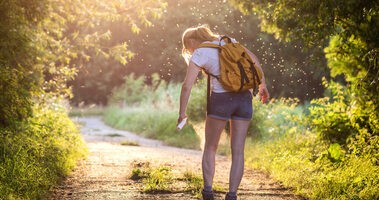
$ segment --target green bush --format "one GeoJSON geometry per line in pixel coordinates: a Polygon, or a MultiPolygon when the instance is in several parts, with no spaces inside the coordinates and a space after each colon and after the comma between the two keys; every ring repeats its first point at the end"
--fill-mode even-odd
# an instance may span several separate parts
{"type": "Polygon", "coordinates": [[[329,98],[314,100],[307,106],[296,106],[292,103],[274,102],[268,105],[259,107],[255,114],[260,120],[256,129],[262,135],[256,140],[248,140],[247,149],[247,154],[248,165],[267,171],[276,179],[280,181],[286,186],[294,189],[296,193],[311,199],[378,199],[379,195],[379,168],[378,164],[379,146],[379,137],[367,126],[363,126],[359,121],[364,119],[373,124],[375,123],[375,117],[368,119],[366,110],[360,108],[359,104],[351,104],[352,99],[348,91],[338,84],[332,82],[327,84],[329,94],[329,98]],[[273,134],[269,133],[271,128],[273,134]]]}
{"type": "Polygon", "coordinates": [[[202,122],[204,121],[206,116],[207,96],[207,80],[205,77],[204,79],[198,80],[194,86],[191,92],[190,99],[188,105],[187,112],[188,118],[196,122],[202,122]]]}
{"type": "Polygon", "coordinates": [[[309,117],[310,127],[323,139],[333,143],[346,144],[348,137],[356,133],[356,130],[352,126],[350,122],[351,115],[348,96],[346,89],[341,85],[337,83],[332,82],[328,83],[324,79],[324,85],[326,85],[330,94],[326,97],[322,99],[316,99],[311,102],[312,107],[310,109],[310,113],[309,117]]]}
{"type": "Polygon", "coordinates": [[[5,128],[1,129],[0,150],[0,195],[6,199],[40,199],[44,197],[51,188],[54,185],[76,165],[77,160],[84,157],[86,153],[82,139],[75,124],[70,120],[65,112],[61,110],[40,107],[34,109],[35,115],[26,122],[21,123],[17,129],[5,128]]]}
{"type": "Polygon", "coordinates": [[[265,140],[269,140],[277,138],[282,136],[286,134],[288,130],[295,131],[300,131],[304,129],[304,125],[301,123],[304,119],[306,117],[304,111],[304,106],[300,106],[297,99],[272,99],[269,104],[262,104],[257,98],[253,98],[253,118],[248,131],[248,135],[254,139],[265,140]]]}
{"type": "Polygon", "coordinates": [[[139,103],[146,99],[149,94],[148,87],[146,86],[144,78],[142,76],[136,78],[134,74],[130,74],[124,78],[125,80],[124,84],[123,84],[119,87],[114,89],[112,97],[110,99],[110,103],[115,104],[115,103],[128,104],[134,104],[139,103]]]}

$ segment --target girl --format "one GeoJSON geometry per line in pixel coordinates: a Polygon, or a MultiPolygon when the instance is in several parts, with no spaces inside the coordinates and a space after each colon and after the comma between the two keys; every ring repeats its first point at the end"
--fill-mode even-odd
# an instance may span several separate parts
{"type": "MultiPolygon", "coordinates": [[[[244,168],[244,146],[248,128],[252,117],[252,95],[250,91],[240,92],[230,92],[224,89],[219,81],[215,77],[211,76],[211,95],[205,123],[205,142],[202,161],[202,167],[204,186],[202,193],[204,200],[214,200],[214,194],[212,190],[213,179],[215,171],[215,156],[221,134],[227,122],[230,121],[230,129],[232,156],[232,162],[229,179],[229,191],[226,195],[225,200],[232,200],[237,199],[237,189],[242,179],[244,168]]],[[[182,85],[180,100],[180,106],[178,123],[187,117],[186,110],[191,90],[200,70],[204,69],[215,76],[220,75],[220,70],[218,50],[214,48],[197,48],[200,44],[205,42],[219,44],[220,36],[215,34],[206,26],[202,25],[194,28],[189,28],[184,31],[182,38],[183,47],[182,52],[183,57],[188,60],[188,67],[185,79],[182,85]]],[[[266,87],[264,74],[258,89],[261,100],[265,103],[269,99],[269,94],[266,87]]],[[[263,72],[257,58],[253,53],[246,49],[249,55],[258,66],[258,69],[263,72]]]]}

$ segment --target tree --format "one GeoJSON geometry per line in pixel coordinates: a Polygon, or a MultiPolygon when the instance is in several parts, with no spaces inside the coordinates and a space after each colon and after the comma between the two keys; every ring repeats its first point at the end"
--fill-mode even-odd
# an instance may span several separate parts
{"type": "Polygon", "coordinates": [[[262,23],[262,29],[268,32],[275,34],[277,38],[286,41],[293,41],[300,40],[309,47],[317,47],[321,49],[329,46],[325,51],[332,77],[343,74],[349,82],[354,83],[362,80],[369,91],[369,95],[378,94],[377,74],[378,70],[378,66],[374,59],[378,57],[379,39],[377,33],[379,29],[379,3],[376,1],[364,0],[334,1],[314,1],[310,0],[302,1],[289,0],[283,1],[260,1],[230,0],[230,2],[245,12],[256,12],[260,18],[262,23]]]}
{"type": "Polygon", "coordinates": [[[108,42],[113,35],[102,24],[117,21],[136,32],[140,32],[140,26],[151,25],[150,19],[158,17],[162,13],[165,6],[164,1],[142,0],[129,0],[123,1],[111,0],[106,2],[98,0],[79,0],[57,1],[50,0],[36,1],[15,0],[13,1],[0,1],[0,10],[1,15],[0,43],[2,48],[0,52],[0,122],[1,126],[9,126],[26,119],[32,115],[32,107],[34,103],[48,103],[55,98],[70,96],[70,90],[67,86],[67,81],[73,79],[79,68],[87,62],[92,60],[94,55],[102,55],[107,59],[112,59],[124,64],[134,55],[128,49],[125,41],[108,42]]]}
{"type": "MultiPolygon", "coordinates": [[[[379,67],[378,63],[379,39],[378,35],[379,27],[379,2],[368,0],[350,0],[344,1],[340,0],[316,1],[312,0],[298,1],[294,0],[272,1],[264,1],[230,0],[230,2],[241,10],[247,13],[256,13],[260,17],[263,30],[275,34],[278,39],[285,41],[301,40],[308,48],[315,47],[324,50],[324,55],[328,62],[328,66],[332,77],[343,76],[346,81],[345,86],[350,90],[345,90],[349,98],[346,106],[348,123],[345,128],[350,129],[349,134],[357,139],[352,140],[369,146],[370,141],[378,141],[373,139],[379,135],[379,67]]],[[[338,117],[338,112],[333,114],[338,117]]]]}
{"type": "Polygon", "coordinates": [[[151,81],[151,74],[158,73],[162,79],[168,81],[181,82],[185,74],[186,66],[180,54],[182,46],[181,41],[181,34],[186,28],[200,24],[208,24],[215,32],[229,35],[244,44],[260,58],[267,76],[272,97],[295,97],[305,100],[321,96],[323,89],[321,83],[321,76],[325,75],[320,63],[310,63],[306,60],[308,53],[302,51],[301,44],[295,42],[291,45],[282,44],[269,34],[259,31],[259,18],[252,15],[244,15],[240,12],[221,0],[199,0],[195,1],[189,0],[168,0],[166,9],[159,20],[154,20],[152,26],[141,28],[140,34],[135,35],[121,24],[116,22],[109,26],[113,36],[113,40],[126,40],[134,53],[134,57],[124,66],[115,62],[107,61],[99,56],[92,62],[86,65],[79,73],[77,78],[72,82],[74,94],[73,103],[80,102],[106,104],[108,96],[114,87],[123,83],[125,75],[133,73],[138,76],[145,75],[148,85],[151,81]]]}
{"type": "Polygon", "coordinates": [[[39,93],[41,88],[39,86],[42,82],[42,74],[39,66],[35,65],[39,61],[35,58],[40,55],[39,44],[32,43],[36,35],[33,31],[38,24],[38,21],[45,17],[46,13],[41,12],[44,8],[45,1],[30,0],[32,1],[1,1],[0,6],[0,16],[2,20],[0,22],[0,47],[1,45],[0,55],[0,127],[14,125],[14,122],[25,119],[31,114],[32,96],[39,93]]]}

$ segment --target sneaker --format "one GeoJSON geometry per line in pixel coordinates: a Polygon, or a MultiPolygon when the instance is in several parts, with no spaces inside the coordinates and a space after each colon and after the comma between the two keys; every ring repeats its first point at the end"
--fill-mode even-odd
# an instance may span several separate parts
{"type": "Polygon", "coordinates": [[[213,191],[210,192],[202,190],[202,194],[203,200],[214,200],[214,195],[213,191]]]}
{"type": "Polygon", "coordinates": [[[227,193],[225,197],[225,200],[237,200],[237,196],[236,195],[232,196],[228,194],[230,193],[227,193]]]}

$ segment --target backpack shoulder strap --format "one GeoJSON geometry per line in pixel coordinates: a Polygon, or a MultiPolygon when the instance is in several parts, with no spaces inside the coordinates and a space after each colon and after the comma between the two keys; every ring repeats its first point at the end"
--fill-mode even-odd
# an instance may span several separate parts
{"type": "Polygon", "coordinates": [[[216,44],[210,43],[204,43],[200,44],[197,48],[217,48],[217,49],[221,48],[221,46],[216,44]]]}

